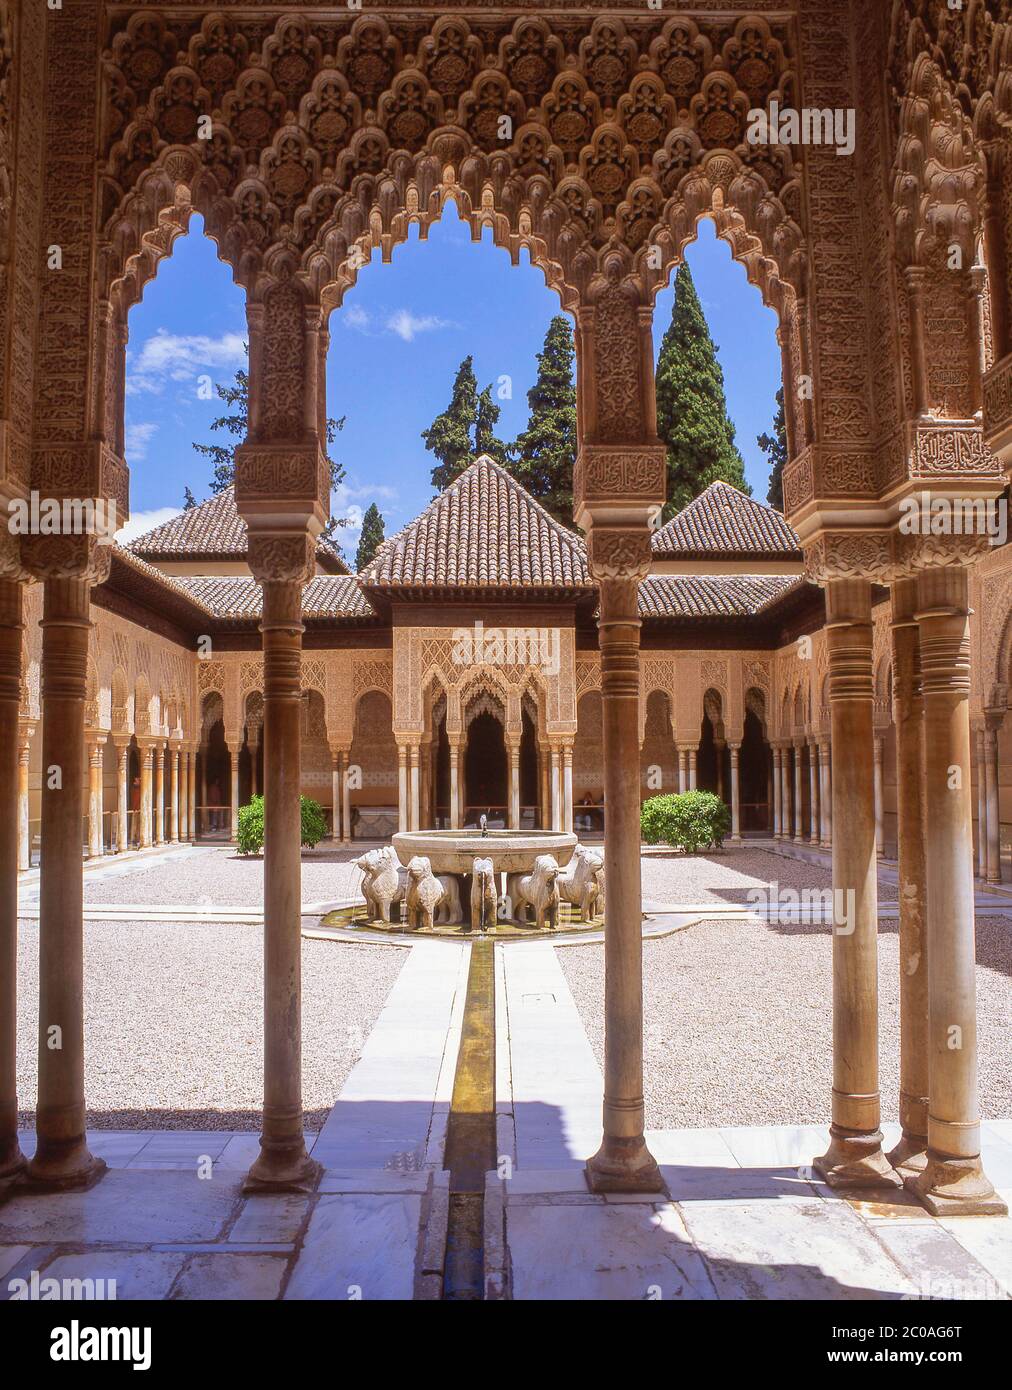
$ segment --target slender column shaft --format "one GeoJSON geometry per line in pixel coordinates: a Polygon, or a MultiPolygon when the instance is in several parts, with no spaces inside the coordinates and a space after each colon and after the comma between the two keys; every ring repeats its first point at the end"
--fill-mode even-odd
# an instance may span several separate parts
{"type": "Polygon", "coordinates": [[[821,745],[820,768],[820,798],[821,844],[823,848],[832,848],[832,805],[831,782],[831,744],[825,740],[821,745]]]}
{"type": "Polygon", "coordinates": [[[203,809],[204,823],[202,828],[206,830],[208,826],[207,806],[208,802],[207,783],[207,770],[208,744],[202,744],[200,760],[201,766],[201,773],[200,777],[201,787],[200,803],[203,809]]]}
{"type": "Polygon", "coordinates": [[[989,717],[985,732],[985,770],[986,794],[987,882],[992,883],[1001,883],[1000,840],[1000,808],[997,751],[998,722],[989,717]]]}
{"type": "Polygon", "coordinates": [[[952,565],[923,571],[918,577],[918,621],[924,705],[926,857],[929,995],[929,1085],[928,1156],[924,1171],[906,1181],[933,1214],[1003,1213],[1006,1205],[997,1197],[981,1166],[977,1082],[976,981],[971,814],[969,703],[970,675],[968,577],[965,567],[952,565]]]}
{"type": "Polygon", "coordinates": [[[450,828],[456,830],[460,828],[459,788],[459,744],[454,740],[450,742],[449,753],[450,785],[450,828]]]}
{"type": "Polygon", "coordinates": [[[30,736],[23,735],[19,745],[18,778],[18,868],[23,871],[30,868],[31,860],[30,806],[29,787],[30,759],[30,736]]]}
{"type": "Polygon", "coordinates": [[[399,830],[403,832],[409,830],[408,791],[408,774],[407,767],[408,751],[406,745],[400,744],[398,748],[398,781],[399,799],[398,808],[399,830]]]}
{"type": "Polygon", "coordinates": [[[518,829],[520,817],[519,772],[519,757],[520,751],[518,743],[510,743],[507,750],[508,764],[508,824],[510,829],[518,829]]]}
{"type": "Polygon", "coordinates": [[[350,759],[350,750],[342,750],[341,761],[342,807],[342,837],[345,843],[350,843],[352,838],[351,796],[350,759]]]}
{"type": "Polygon", "coordinates": [[[683,793],[688,790],[687,755],[687,749],[679,749],[677,754],[678,758],[678,787],[679,793],[683,793]]]}
{"type": "Polygon", "coordinates": [[[905,1174],[921,1170],[926,1161],[928,1100],[928,963],[924,803],[923,790],[924,750],[923,706],[918,629],[914,616],[916,609],[916,579],[904,578],[894,582],[892,594],[893,719],[896,732],[897,789],[897,848],[899,884],[900,1023],[901,1039],[899,1115],[903,1137],[888,1157],[895,1168],[905,1174]]]}
{"type": "Polygon", "coordinates": [[[688,790],[697,790],[697,750],[694,746],[688,749],[688,790]]]}
{"type": "Polygon", "coordinates": [[[605,1073],[602,1146],[588,1164],[588,1178],[594,1190],[659,1190],[660,1172],[644,1141],[642,963],[642,909],[640,867],[640,771],[638,737],[640,619],[638,612],[638,585],[635,580],[601,578],[599,636],[601,653],[605,799],[608,819],[604,850],[608,896],[605,935],[605,1073]]]}
{"type": "Polygon", "coordinates": [[[342,838],[341,809],[342,790],[341,759],[340,752],[335,750],[332,755],[332,841],[339,842],[342,838]]]}
{"type": "Polygon", "coordinates": [[[45,579],[44,585],[42,676],[43,767],[41,816],[42,866],[40,885],[39,1044],[37,1127],[38,1146],[28,1172],[35,1181],[63,1187],[87,1184],[106,1166],[89,1153],[85,1135],[82,827],[84,732],[90,589],[87,579],[45,579]]]}
{"type": "Polygon", "coordinates": [[[267,578],[262,581],[263,601],[262,631],[264,670],[264,792],[265,814],[264,874],[264,1104],[260,1154],[248,1173],[247,1186],[279,1189],[305,1186],[315,1171],[304,1144],[301,1081],[301,674],[301,583],[267,578]]]}
{"type": "Polygon", "coordinates": [[[782,838],[788,840],[792,838],[791,779],[791,764],[792,750],[790,744],[785,744],[782,750],[781,767],[781,778],[782,838]]]}
{"type": "Polygon", "coordinates": [[[96,738],[87,741],[88,795],[88,858],[100,857],[103,851],[102,816],[102,741],[96,738]]]}
{"type": "Polygon", "coordinates": [[[254,796],[259,794],[258,780],[258,741],[254,740],[248,743],[250,761],[251,795],[254,796]]]}
{"type": "Polygon", "coordinates": [[[179,844],[179,829],[180,825],[179,806],[179,762],[180,756],[178,748],[174,747],[169,751],[170,763],[170,792],[171,798],[169,822],[170,826],[170,841],[174,844],[179,844]]]}
{"type": "Polygon", "coordinates": [[[154,756],[154,747],[148,743],[141,746],[140,787],[140,825],[139,844],[141,849],[150,847],[152,843],[152,779],[154,756]]]}
{"type": "Polygon", "coordinates": [[[189,750],[181,750],[179,767],[180,777],[180,786],[179,831],[180,839],[185,842],[189,840],[189,797],[188,793],[189,779],[189,766],[192,755],[189,750]]]}
{"type": "Polygon", "coordinates": [[[795,842],[800,842],[804,839],[803,830],[803,759],[802,755],[803,745],[796,744],[793,751],[794,767],[794,827],[793,838],[795,842]]]}
{"type": "Polygon", "coordinates": [[[723,801],[725,792],[724,785],[724,767],[723,754],[725,745],[721,742],[715,743],[716,783],[716,794],[723,801]]]}
{"type": "Polygon", "coordinates": [[[563,789],[564,811],[564,830],[570,834],[573,829],[573,782],[572,749],[571,745],[566,745],[563,749],[563,789]]]}
{"type": "MultiPolygon", "coordinates": [[[[230,769],[230,811],[231,815],[230,838],[234,844],[238,838],[239,788],[239,750],[238,746],[229,745],[228,749],[230,769]]],[[[266,802],[266,785],[265,787],[265,804],[266,802]]]]}
{"type": "Polygon", "coordinates": [[[782,836],[782,800],[781,749],[777,745],[773,749],[773,786],[774,808],[774,838],[779,840],[782,836]]]}
{"type": "Polygon", "coordinates": [[[740,826],[740,801],[739,768],[740,744],[736,743],[730,743],[731,808],[731,839],[733,843],[741,842],[740,826]]]}
{"type": "Polygon", "coordinates": [[[188,786],[189,814],[188,818],[189,834],[190,841],[195,841],[197,837],[196,792],[196,763],[197,753],[194,747],[189,755],[188,774],[188,786]]]}
{"type": "Polygon", "coordinates": [[[155,785],[154,789],[155,805],[155,823],[154,842],[156,846],[165,843],[165,747],[159,743],[154,750],[154,765],[155,785]]]}
{"type": "Polygon", "coordinates": [[[877,879],[874,826],[871,584],[866,579],[830,579],[827,585],[827,636],[832,727],[834,820],[833,865],[834,907],[833,946],[833,1078],[831,1139],[827,1152],[815,1161],[816,1169],[832,1187],[864,1187],[899,1182],[882,1152],[878,1082],[877,879]]]}
{"type": "Polygon", "coordinates": [[[883,747],[884,739],[880,736],[874,736],[874,805],[876,854],[881,857],[884,853],[884,807],[883,784],[883,747]]]}
{"type": "Polygon", "coordinates": [[[410,747],[410,829],[414,831],[420,829],[420,804],[419,747],[416,743],[410,747]]]}
{"type": "Polygon", "coordinates": [[[814,742],[810,742],[809,748],[810,800],[810,823],[809,840],[812,845],[819,845],[819,758],[818,745],[814,742]]]}
{"type": "Polygon", "coordinates": [[[550,753],[551,802],[552,808],[552,829],[558,831],[561,827],[559,772],[559,751],[553,746],[550,753]]]}
{"type": "Polygon", "coordinates": [[[18,722],[21,688],[23,620],[21,583],[15,580],[0,580],[0,1182],[20,1172],[26,1164],[18,1140],[17,1063],[17,884],[20,834],[18,808],[22,741],[18,722]]]}
{"type": "Polygon", "coordinates": [[[977,793],[977,864],[979,877],[984,880],[987,874],[987,796],[984,728],[976,729],[977,793]]]}

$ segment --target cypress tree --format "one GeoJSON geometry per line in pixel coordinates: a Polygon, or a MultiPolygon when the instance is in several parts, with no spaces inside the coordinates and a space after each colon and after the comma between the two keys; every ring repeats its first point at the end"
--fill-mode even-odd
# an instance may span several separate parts
{"type": "Polygon", "coordinates": [[[782,512],[784,508],[783,489],[783,473],[788,451],[786,429],[784,391],[782,386],[776,393],[777,411],[774,418],[772,436],[765,432],[757,437],[758,446],[766,454],[771,470],[767,499],[771,506],[782,512]]]}
{"type": "Polygon", "coordinates": [[[556,519],[568,526],[573,525],[573,474],[576,450],[576,394],[573,376],[574,351],[573,336],[569,320],[563,315],[557,315],[550,322],[542,350],[538,355],[538,374],[535,384],[528,392],[529,424],[516,440],[511,471],[517,479],[556,519]]]}
{"type": "Polygon", "coordinates": [[[480,394],[477,401],[475,424],[475,442],[474,457],[487,454],[501,464],[505,463],[507,454],[507,446],[495,436],[494,430],[501,413],[501,407],[492,400],[492,386],[490,382],[480,394]]]}
{"type": "Polygon", "coordinates": [[[478,412],[477,383],[473,368],[473,358],[469,354],[459,366],[454,382],[450,404],[421,435],[427,448],[440,462],[432,470],[431,479],[433,487],[441,491],[463,472],[474,457],[471,432],[476,423],[478,412]]]}
{"type": "Polygon", "coordinates": [[[656,374],[657,428],[668,454],[668,501],[662,517],[667,520],[717,479],[722,479],[750,496],[752,491],[745,482],[743,461],[734,441],[734,428],[727,414],[723,375],[688,265],[683,263],[677,271],[672,319],[662,342],[656,374]]]}
{"type": "Polygon", "coordinates": [[[356,568],[360,573],[373,558],[379,545],[385,537],[385,530],[382,516],[374,502],[365,511],[356,557],[356,568]]]}

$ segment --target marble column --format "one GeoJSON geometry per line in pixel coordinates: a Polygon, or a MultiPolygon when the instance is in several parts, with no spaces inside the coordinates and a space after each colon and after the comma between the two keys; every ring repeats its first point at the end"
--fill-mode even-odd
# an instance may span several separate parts
{"type": "Polygon", "coordinates": [[[88,777],[88,858],[101,857],[104,851],[103,823],[103,758],[102,749],[105,742],[105,735],[88,734],[86,741],[88,777]]]}
{"type": "Polygon", "coordinates": [[[774,811],[774,839],[778,840],[782,838],[783,813],[782,804],[781,748],[775,744],[772,750],[773,760],[773,789],[774,811]]]}
{"type": "Polygon", "coordinates": [[[686,748],[678,748],[678,776],[679,780],[678,789],[680,794],[688,790],[688,782],[687,765],[688,757],[686,748]]]}
{"type": "Polygon", "coordinates": [[[985,741],[984,727],[980,725],[975,732],[977,775],[977,852],[976,859],[978,874],[981,880],[985,880],[987,875],[987,803],[985,741]]]}
{"type": "Polygon", "coordinates": [[[820,845],[827,849],[832,847],[832,803],[831,780],[831,743],[825,739],[820,746],[820,845]]]}
{"type": "Polygon", "coordinates": [[[203,821],[201,828],[205,831],[209,828],[210,821],[207,810],[208,799],[207,784],[208,745],[205,743],[200,746],[200,802],[203,821]]]}
{"type": "Polygon", "coordinates": [[[820,794],[820,787],[819,752],[818,745],[814,740],[809,742],[810,806],[810,822],[809,843],[817,847],[820,841],[819,818],[820,794]]]}
{"type": "Polygon", "coordinates": [[[342,779],[341,770],[342,766],[341,751],[337,749],[331,749],[332,765],[332,826],[331,841],[340,842],[342,838],[341,804],[342,800],[342,779]]]}
{"type": "Polygon", "coordinates": [[[717,739],[714,744],[715,750],[716,778],[716,793],[719,799],[723,800],[725,795],[724,780],[724,768],[723,755],[725,746],[725,742],[717,739]]]}
{"type": "Polygon", "coordinates": [[[19,774],[22,740],[19,727],[19,709],[21,692],[23,619],[22,583],[14,579],[1,579],[0,584],[0,808],[0,1000],[0,1189],[23,1170],[26,1161],[20,1149],[18,1130],[17,1063],[18,866],[19,862],[19,774]]]}
{"type": "Polygon", "coordinates": [[[188,784],[188,771],[191,755],[190,751],[182,746],[179,751],[179,772],[180,780],[179,791],[180,795],[179,818],[179,835],[181,842],[189,842],[189,807],[188,784]]]}
{"type": "Polygon", "coordinates": [[[741,843],[740,822],[740,793],[739,770],[740,742],[731,742],[729,746],[730,750],[731,806],[731,843],[741,843]]]}
{"type": "Polygon", "coordinates": [[[449,740],[450,804],[450,829],[457,830],[461,828],[459,798],[459,772],[460,744],[458,739],[454,737],[449,740]]]}
{"type": "Polygon", "coordinates": [[[239,789],[239,757],[240,745],[233,743],[227,745],[229,754],[230,776],[230,839],[232,843],[236,843],[238,839],[239,789]]]}
{"type": "Polygon", "coordinates": [[[688,788],[691,792],[697,789],[697,748],[693,746],[688,749],[688,788]]]}
{"type": "Polygon", "coordinates": [[[419,744],[413,743],[410,748],[410,794],[409,823],[411,831],[417,831],[420,827],[420,769],[419,765],[420,753],[419,744]]]}
{"type": "Polygon", "coordinates": [[[171,844],[178,844],[180,819],[179,814],[179,790],[180,786],[179,771],[179,763],[180,755],[178,745],[169,745],[168,756],[170,760],[169,771],[169,788],[170,796],[169,821],[169,839],[171,844]]]}
{"type": "Polygon", "coordinates": [[[834,822],[833,863],[834,911],[833,942],[833,1081],[830,1143],[827,1152],[815,1160],[815,1170],[834,1188],[896,1185],[899,1181],[882,1151],[878,1076],[877,871],[874,822],[872,629],[870,580],[851,578],[830,578],[826,586],[828,666],[832,726],[834,822]]]}
{"type": "Polygon", "coordinates": [[[563,828],[568,834],[573,832],[573,791],[572,744],[565,744],[562,751],[563,763],[563,828]]]}
{"type": "Polygon", "coordinates": [[[794,802],[793,806],[794,818],[793,839],[796,844],[804,841],[803,821],[803,743],[796,742],[793,750],[794,768],[794,802]]]}
{"type": "Polygon", "coordinates": [[[404,744],[398,744],[398,826],[400,833],[409,830],[408,762],[408,747],[404,744]]]}
{"type": "Polygon", "coordinates": [[[970,675],[968,573],[964,566],[951,564],[920,572],[917,596],[924,711],[929,1021],[929,1098],[927,1162],[923,1172],[907,1179],[907,1184],[933,1214],[1003,1214],[1007,1210],[983,1170],[980,1155],[980,1128],[977,1083],[976,1003],[969,718],[970,675]]]}
{"type": "Polygon", "coordinates": [[[155,821],[154,834],[154,843],[157,847],[165,842],[165,744],[159,741],[154,747],[154,817],[155,821]]]}
{"type": "Polygon", "coordinates": [[[1000,803],[998,773],[998,734],[1002,721],[1002,714],[987,713],[985,727],[985,770],[987,837],[987,883],[998,883],[1002,881],[1000,850],[1000,803]]]}
{"type": "Polygon", "coordinates": [[[306,1190],[320,1171],[305,1149],[301,1078],[301,720],[302,580],[276,576],[277,561],[270,553],[261,561],[254,551],[251,565],[262,584],[263,599],[264,749],[265,846],[264,851],[264,1103],[260,1153],[247,1174],[246,1190],[306,1190]]]}
{"type": "Polygon", "coordinates": [[[40,914],[38,1100],[35,1119],[39,1145],[28,1167],[29,1178],[41,1185],[62,1188],[88,1186],[106,1167],[89,1152],[85,1133],[82,823],[87,659],[90,624],[90,584],[85,578],[45,579],[44,588],[42,671],[42,767],[40,914]],[[63,769],[62,784],[56,786],[46,769],[63,769]]]}
{"type": "Polygon", "coordinates": [[[594,1191],[660,1191],[662,1177],[644,1139],[642,970],[642,921],[640,863],[640,765],[638,739],[640,618],[638,608],[639,583],[634,579],[599,576],[601,676],[605,794],[608,822],[604,849],[608,904],[605,935],[605,1045],[603,1137],[600,1149],[587,1163],[587,1178],[594,1191]]]}
{"type": "Polygon", "coordinates": [[[350,765],[350,749],[343,749],[341,755],[342,818],[342,839],[344,843],[351,843],[352,837],[351,792],[350,765]]]}
{"type": "Polygon", "coordinates": [[[19,740],[17,820],[18,830],[18,867],[22,872],[31,868],[30,788],[30,741],[34,731],[34,727],[27,727],[21,722],[19,740]]]}
{"type": "Polygon", "coordinates": [[[152,846],[153,817],[152,779],[154,759],[154,745],[149,741],[139,739],[140,773],[139,848],[144,849],[152,846]]]}
{"type": "Polygon", "coordinates": [[[189,756],[188,771],[188,795],[189,805],[188,820],[189,838],[195,843],[197,836],[196,791],[196,748],[192,748],[189,756]]]}
{"type": "Polygon", "coordinates": [[[792,803],[791,799],[792,777],[791,763],[792,753],[792,744],[785,742],[782,749],[781,768],[782,777],[781,796],[782,838],[789,841],[792,837],[792,803]]]}
{"type": "Polygon", "coordinates": [[[552,820],[551,827],[553,831],[561,830],[561,809],[560,770],[560,752],[553,744],[550,751],[550,769],[552,820]]]}
{"type": "Polygon", "coordinates": [[[259,794],[258,779],[258,753],[259,741],[255,732],[251,738],[248,731],[247,736],[247,746],[250,762],[250,785],[251,797],[259,794]]]}
{"type": "Polygon", "coordinates": [[[518,830],[520,822],[520,769],[519,765],[520,749],[519,740],[513,739],[508,742],[507,749],[508,773],[508,828],[518,830]]]}
{"type": "Polygon", "coordinates": [[[919,638],[915,614],[917,610],[917,584],[914,578],[898,578],[892,585],[892,629],[893,720],[896,732],[897,794],[897,864],[899,883],[900,1032],[900,1079],[899,1110],[902,1138],[888,1156],[893,1167],[905,1175],[922,1170],[926,1161],[928,1098],[928,947],[926,936],[926,878],[923,782],[924,766],[923,696],[921,685],[919,638]]]}
{"type": "Polygon", "coordinates": [[[876,853],[881,858],[884,853],[884,809],[883,786],[883,749],[884,741],[881,735],[876,735],[874,739],[874,806],[876,853]]]}

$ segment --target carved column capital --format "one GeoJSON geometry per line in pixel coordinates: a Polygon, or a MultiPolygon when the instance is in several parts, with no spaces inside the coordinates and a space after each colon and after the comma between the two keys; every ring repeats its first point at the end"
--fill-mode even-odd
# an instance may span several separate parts
{"type": "Polygon", "coordinates": [[[315,565],[315,541],[307,531],[258,531],[250,529],[248,543],[248,562],[255,579],[262,584],[273,583],[286,583],[301,587],[312,577],[315,565]]]}
{"type": "Polygon", "coordinates": [[[21,557],[26,570],[34,577],[41,580],[70,579],[87,581],[92,584],[101,584],[109,577],[112,547],[99,541],[95,536],[86,534],[48,535],[32,534],[22,537],[21,557]]]}
{"type": "Polygon", "coordinates": [[[892,577],[895,564],[893,534],[885,529],[822,532],[804,548],[805,569],[806,577],[813,583],[825,585],[831,580],[856,578],[885,583],[892,577]]]}
{"type": "Polygon", "coordinates": [[[638,584],[649,572],[652,558],[651,533],[645,526],[614,527],[591,525],[588,537],[588,558],[592,574],[598,581],[626,581],[638,584]]]}

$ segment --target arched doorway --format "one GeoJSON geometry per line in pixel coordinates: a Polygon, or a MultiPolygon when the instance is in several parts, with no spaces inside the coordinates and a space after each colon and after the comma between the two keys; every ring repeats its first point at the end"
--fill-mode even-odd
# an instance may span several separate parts
{"type": "Polygon", "coordinates": [[[469,721],[465,754],[465,782],[466,792],[465,825],[474,825],[482,813],[487,813],[490,823],[505,825],[507,812],[507,757],[502,723],[490,709],[483,708],[469,721]]]}
{"type": "Polygon", "coordinates": [[[773,774],[772,754],[766,738],[766,705],[763,691],[750,687],[745,696],[746,710],[739,764],[741,833],[771,833],[772,780],[773,774]]]}

